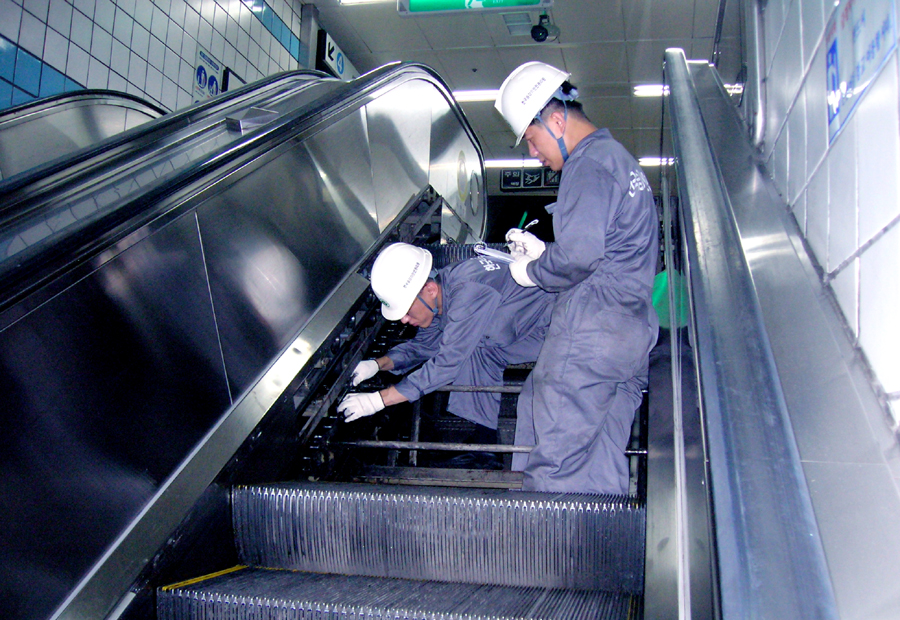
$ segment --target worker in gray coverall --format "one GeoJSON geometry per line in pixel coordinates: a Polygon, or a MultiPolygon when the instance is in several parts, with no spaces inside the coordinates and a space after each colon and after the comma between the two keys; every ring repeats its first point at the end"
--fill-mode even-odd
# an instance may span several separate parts
{"type": "MultiPolygon", "coordinates": [[[[520,287],[510,275],[508,264],[483,257],[474,258],[447,266],[430,279],[432,256],[427,250],[403,243],[396,243],[384,249],[374,263],[371,276],[372,289],[382,303],[382,314],[389,320],[397,320],[420,328],[414,338],[391,349],[382,358],[361,361],[354,370],[352,381],[354,386],[373,376],[380,370],[400,372],[422,365],[395,385],[377,392],[348,394],[337,409],[350,421],[373,414],[386,406],[419,399],[424,395],[449,384],[485,386],[502,385],[504,368],[508,365],[535,361],[543,343],[555,295],[539,289],[520,287]]],[[[447,410],[476,425],[467,441],[453,441],[457,443],[497,443],[500,394],[480,392],[451,392],[447,410]]]]}
{"type": "Polygon", "coordinates": [[[648,355],[657,337],[658,321],[651,302],[651,291],[657,263],[658,221],[650,187],[636,160],[605,129],[599,130],[585,117],[567,73],[540,62],[529,62],[514,70],[501,86],[496,105],[520,141],[524,136],[531,155],[553,170],[562,172],[556,204],[547,207],[553,218],[554,243],[545,243],[530,233],[515,228],[506,233],[511,252],[516,258],[509,271],[519,284],[558,293],[547,338],[532,373],[534,399],[527,399],[528,384],[519,398],[516,444],[536,444],[530,455],[515,455],[512,468],[524,468],[524,490],[626,494],[629,486],[628,462],[624,452],[647,379],[648,355]]]}

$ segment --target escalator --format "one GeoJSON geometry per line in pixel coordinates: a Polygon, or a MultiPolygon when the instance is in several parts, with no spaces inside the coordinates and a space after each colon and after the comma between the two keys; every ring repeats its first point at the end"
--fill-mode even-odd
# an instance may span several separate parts
{"type": "Polygon", "coordinates": [[[0,582],[9,615],[24,618],[621,618],[854,617],[837,609],[833,591],[853,597],[838,564],[822,555],[844,550],[828,533],[828,500],[810,495],[803,470],[819,466],[798,458],[793,432],[802,438],[802,382],[790,379],[783,356],[808,347],[809,329],[777,330],[779,293],[758,269],[799,278],[789,288],[833,335],[794,233],[776,216],[755,239],[747,232],[780,207],[743,143],[742,127],[713,68],[667,56],[676,143],[678,201],[665,201],[666,268],[684,272],[687,323],[675,321],[653,390],[671,388],[671,407],[651,391],[649,427],[636,433],[647,443],[635,494],[623,497],[535,494],[517,491],[516,472],[460,472],[442,477],[416,464],[415,453],[440,447],[419,442],[416,410],[411,404],[347,426],[333,412],[356,362],[410,334],[390,332],[365,279],[375,255],[387,242],[405,241],[435,248],[436,257],[482,239],[486,218],[481,149],[443,81],[422,65],[394,64],[347,84],[309,74],[288,74],[228,94],[232,97],[146,123],[98,145],[0,184],[0,400],[8,448],[2,460],[0,582]]]}
{"type": "Polygon", "coordinates": [[[305,73],[288,74],[179,114],[166,116],[3,182],[0,233],[0,377],[6,436],[13,438],[2,468],[2,523],[1,580],[11,614],[24,618],[124,618],[189,617],[218,610],[197,607],[196,601],[259,601],[257,609],[296,609],[297,618],[308,612],[432,618],[640,618],[643,604],[645,507],[642,495],[618,497],[530,494],[517,491],[522,475],[506,470],[494,479],[465,469],[453,480],[433,477],[449,470],[419,468],[414,484],[400,475],[397,454],[360,445],[371,439],[417,445],[404,411],[386,412],[384,428],[342,425],[333,406],[347,390],[350,370],[377,345],[386,328],[365,276],[378,250],[390,241],[469,248],[484,235],[486,216],[481,149],[444,83],[427,67],[399,64],[345,83],[305,73]],[[382,483],[387,470],[400,486],[382,483]]]}
{"type": "Polygon", "coordinates": [[[99,142],[164,115],[165,110],[131,95],[109,91],[87,90],[57,95],[0,111],[0,181],[99,142]]]}

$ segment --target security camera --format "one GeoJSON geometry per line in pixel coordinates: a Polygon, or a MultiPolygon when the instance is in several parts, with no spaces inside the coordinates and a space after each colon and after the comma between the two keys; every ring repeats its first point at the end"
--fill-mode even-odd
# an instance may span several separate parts
{"type": "Polygon", "coordinates": [[[560,33],[559,28],[551,23],[548,15],[546,13],[539,16],[539,23],[531,28],[531,37],[536,42],[553,41],[557,39],[560,33]]]}

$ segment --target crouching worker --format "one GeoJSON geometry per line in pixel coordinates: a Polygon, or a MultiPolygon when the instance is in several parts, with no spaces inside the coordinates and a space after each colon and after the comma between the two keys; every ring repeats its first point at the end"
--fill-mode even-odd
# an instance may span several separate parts
{"type": "MultiPolygon", "coordinates": [[[[417,399],[446,385],[501,386],[506,365],[534,362],[538,357],[549,322],[555,295],[538,288],[522,288],[514,282],[507,265],[483,257],[473,258],[447,266],[431,278],[432,256],[427,250],[404,243],[395,243],[382,250],[372,267],[371,287],[381,301],[383,317],[419,328],[415,337],[391,349],[381,359],[360,361],[351,377],[354,386],[384,370],[399,374],[421,365],[395,385],[377,392],[348,394],[337,407],[348,422],[374,414],[387,406],[417,399]]],[[[441,442],[496,444],[500,401],[499,393],[477,392],[451,392],[448,404],[449,412],[472,423],[464,436],[442,435],[441,442]]],[[[495,455],[488,455],[487,462],[470,452],[446,464],[453,466],[476,468],[500,468],[495,455]]]]}

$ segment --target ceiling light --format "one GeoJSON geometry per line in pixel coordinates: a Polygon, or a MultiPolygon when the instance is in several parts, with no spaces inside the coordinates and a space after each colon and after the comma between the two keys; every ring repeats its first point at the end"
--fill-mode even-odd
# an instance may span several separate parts
{"type": "Polygon", "coordinates": [[[669,88],[667,85],[657,84],[648,84],[644,85],[636,85],[634,88],[634,96],[639,97],[658,97],[669,94],[669,88]]]}
{"type": "Polygon", "coordinates": [[[532,26],[532,18],[530,14],[526,12],[518,12],[516,13],[505,13],[501,15],[511,37],[512,36],[526,36],[530,34],[532,26]]]}
{"type": "Polygon", "coordinates": [[[485,168],[538,168],[543,166],[538,159],[530,159],[520,158],[518,159],[507,159],[485,160],[484,164],[485,168]]]}
{"type": "Polygon", "coordinates": [[[344,5],[372,4],[379,3],[385,3],[394,2],[394,0],[339,0],[339,4],[344,5]]]}
{"type": "Polygon", "coordinates": [[[643,167],[655,167],[672,165],[676,162],[674,158],[646,157],[641,157],[638,161],[639,165],[643,167]]]}
{"type": "MultiPolygon", "coordinates": [[[[669,94],[669,88],[667,85],[655,84],[649,84],[645,85],[638,85],[634,87],[634,96],[639,97],[658,97],[669,94]]],[[[723,84],[725,90],[731,95],[739,95],[743,93],[744,84],[723,84]]]]}
{"type": "Polygon", "coordinates": [[[454,91],[453,95],[457,102],[478,102],[495,101],[498,95],[499,91],[498,89],[494,89],[490,90],[472,90],[454,91]]]}

